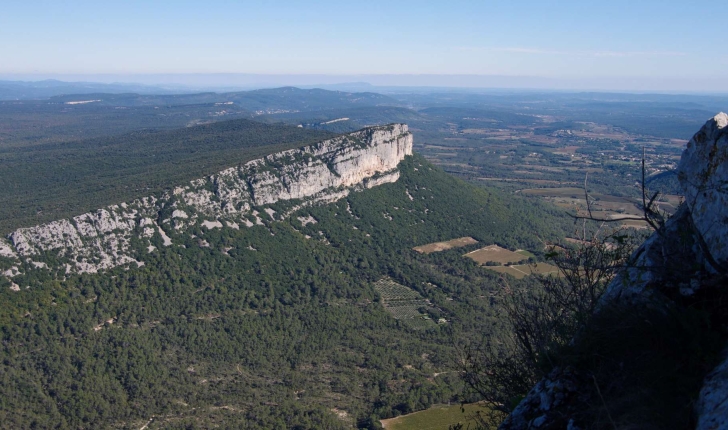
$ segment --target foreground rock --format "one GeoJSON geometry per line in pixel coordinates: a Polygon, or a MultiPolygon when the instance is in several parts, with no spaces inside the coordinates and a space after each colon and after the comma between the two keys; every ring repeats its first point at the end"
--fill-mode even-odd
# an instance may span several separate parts
{"type": "MultiPolygon", "coordinates": [[[[601,312],[609,312],[615,304],[628,309],[683,309],[694,303],[728,295],[725,279],[728,265],[728,115],[721,113],[706,123],[687,145],[678,168],[678,177],[685,196],[685,204],[667,222],[663,230],[655,233],[634,253],[632,266],[613,280],[601,300],[601,312]]],[[[584,428],[578,417],[584,416],[584,407],[595,399],[584,399],[584,393],[592,389],[594,384],[587,372],[558,367],[534,387],[500,427],[504,429],[521,429],[584,428]]],[[[706,376],[695,411],[698,429],[728,429],[728,358],[706,376]]],[[[728,304],[713,303],[714,313],[725,314],[728,304]]]]}
{"type": "Polygon", "coordinates": [[[398,164],[408,155],[412,155],[412,136],[404,123],[368,128],[303,148],[276,153],[189,183],[160,196],[152,196],[82,214],[71,219],[63,219],[34,227],[18,229],[9,235],[6,242],[0,238],[0,257],[10,264],[10,268],[0,273],[9,278],[28,270],[50,270],[58,274],[73,273],[92,273],[127,264],[142,266],[145,251],[153,252],[152,240],[164,246],[174,246],[176,236],[196,226],[208,229],[260,225],[266,220],[281,219],[300,207],[320,202],[330,202],[344,197],[351,192],[397,181],[399,177],[398,164]],[[137,238],[146,243],[143,247],[131,245],[137,238]],[[286,212],[268,206],[281,203],[286,212]]]}

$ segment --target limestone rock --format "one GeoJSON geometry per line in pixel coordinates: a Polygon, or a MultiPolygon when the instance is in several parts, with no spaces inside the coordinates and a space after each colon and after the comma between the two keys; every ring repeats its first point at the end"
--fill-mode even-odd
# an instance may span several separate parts
{"type": "MultiPolygon", "coordinates": [[[[717,264],[725,269],[728,258],[728,191],[728,115],[720,113],[702,127],[689,142],[678,167],[678,178],[683,189],[686,203],[690,209],[691,218],[703,244],[704,252],[709,252],[717,264]]],[[[721,269],[713,266],[715,272],[721,269]]]]}
{"type": "MultiPolygon", "coordinates": [[[[174,188],[172,192],[111,206],[74,217],[14,231],[8,237],[10,243],[0,240],[0,256],[18,261],[17,267],[2,274],[7,277],[16,276],[21,269],[20,259],[42,260],[50,252],[62,263],[48,269],[66,273],[93,273],[134,262],[141,265],[139,252],[131,247],[132,238],[147,238],[147,249],[155,249],[150,240],[160,236],[163,247],[174,244],[173,237],[196,225],[208,228],[240,228],[240,223],[248,227],[265,224],[254,207],[270,205],[280,201],[293,200],[299,202],[285,214],[276,214],[270,207],[261,209],[271,217],[284,218],[297,209],[308,205],[335,201],[346,196],[353,190],[360,190],[396,181],[400,178],[397,167],[404,157],[412,154],[412,136],[404,123],[387,126],[371,127],[309,146],[269,155],[174,188]],[[247,218],[251,214],[255,224],[247,218]]],[[[27,263],[25,270],[34,270],[42,266],[27,263]]]]}
{"type": "Polygon", "coordinates": [[[692,138],[684,151],[678,166],[678,176],[685,199],[685,205],[669,219],[662,234],[653,234],[635,253],[631,267],[614,280],[601,300],[606,303],[613,300],[628,298],[639,300],[646,300],[656,292],[647,286],[659,281],[663,287],[662,295],[665,288],[677,288],[682,295],[693,295],[695,287],[701,279],[711,273],[721,272],[725,273],[728,260],[728,126],[728,115],[720,113],[705,124],[692,138]],[[658,267],[666,270],[655,271],[658,267]],[[691,264],[687,264],[686,255],[691,264]]]}
{"type": "Polygon", "coordinates": [[[9,243],[2,239],[0,239],[0,257],[3,257],[13,259],[17,259],[17,255],[13,249],[10,243],[9,243]]]}
{"type": "Polygon", "coordinates": [[[578,373],[569,368],[565,369],[556,368],[545,378],[538,383],[505,421],[498,427],[504,430],[549,428],[551,429],[573,427],[573,422],[569,417],[569,412],[582,406],[583,402],[580,398],[579,388],[584,382],[578,373]]]}

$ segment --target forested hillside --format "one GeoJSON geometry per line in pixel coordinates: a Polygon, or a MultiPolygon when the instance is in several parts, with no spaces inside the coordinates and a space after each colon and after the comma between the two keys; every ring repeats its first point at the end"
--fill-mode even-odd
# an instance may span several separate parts
{"type": "Polygon", "coordinates": [[[247,228],[197,229],[178,238],[185,246],[165,247],[156,233],[144,267],[126,270],[121,267],[102,274],[69,275],[64,280],[51,280],[38,271],[12,278],[22,289],[1,288],[0,420],[6,428],[139,428],[149,422],[149,428],[208,428],[219,423],[227,428],[336,428],[367,427],[384,418],[456,399],[461,387],[455,369],[454,337],[461,340],[498,330],[498,316],[491,311],[491,296],[499,287],[498,276],[461,255],[487,243],[542,252],[542,241],[558,238],[569,223],[553,208],[457,181],[415,154],[400,164],[400,180],[351,195],[335,203],[302,209],[283,221],[273,221],[262,214],[263,224],[247,228]],[[425,329],[391,317],[372,284],[386,277],[430,301],[419,310],[433,322],[425,329]],[[463,235],[475,238],[481,244],[430,254],[419,254],[411,247],[463,235]]]}

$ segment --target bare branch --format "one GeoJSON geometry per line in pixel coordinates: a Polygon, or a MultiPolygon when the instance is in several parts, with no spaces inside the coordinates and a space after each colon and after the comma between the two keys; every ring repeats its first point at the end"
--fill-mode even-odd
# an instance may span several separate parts
{"type": "Polygon", "coordinates": [[[567,214],[572,218],[576,220],[590,220],[605,223],[621,222],[625,220],[633,220],[644,221],[654,230],[660,233],[665,222],[666,214],[660,212],[655,203],[661,193],[658,191],[654,193],[648,202],[647,198],[648,192],[645,181],[646,171],[646,154],[644,145],[641,163],[641,173],[642,179],[641,183],[642,205],[642,216],[626,216],[618,218],[598,218],[593,216],[591,205],[587,188],[588,182],[588,171],[585,175],[584,186],[584,193],[588,216],[583,216],[577,215],[567,214]]]}
{"type": "Polygon", "coordinates": [[[589,199],[588,191],[587,187],[588,171],[585,174],[584,186],[584,190],[585,198],[587,209],[589,216],[590,219],[594,217],[592,217],[591,205],[589,199]]]}

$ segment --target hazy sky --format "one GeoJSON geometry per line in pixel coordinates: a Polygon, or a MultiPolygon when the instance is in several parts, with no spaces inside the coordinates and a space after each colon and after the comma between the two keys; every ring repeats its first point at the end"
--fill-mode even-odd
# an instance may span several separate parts
{"type": "Polygon", "coordinates": [[[728,52],[725,48],[724,4],[716,1],[633,0],[487,1],[275,1],[58,1],[4,0],[0,12],[0,74],[95,74],[224,73],[356,75],[387,74],[453,74],[527,76],[591,82],[617,82],[626,78],[665,86],[728,81],[728,52]]]}

